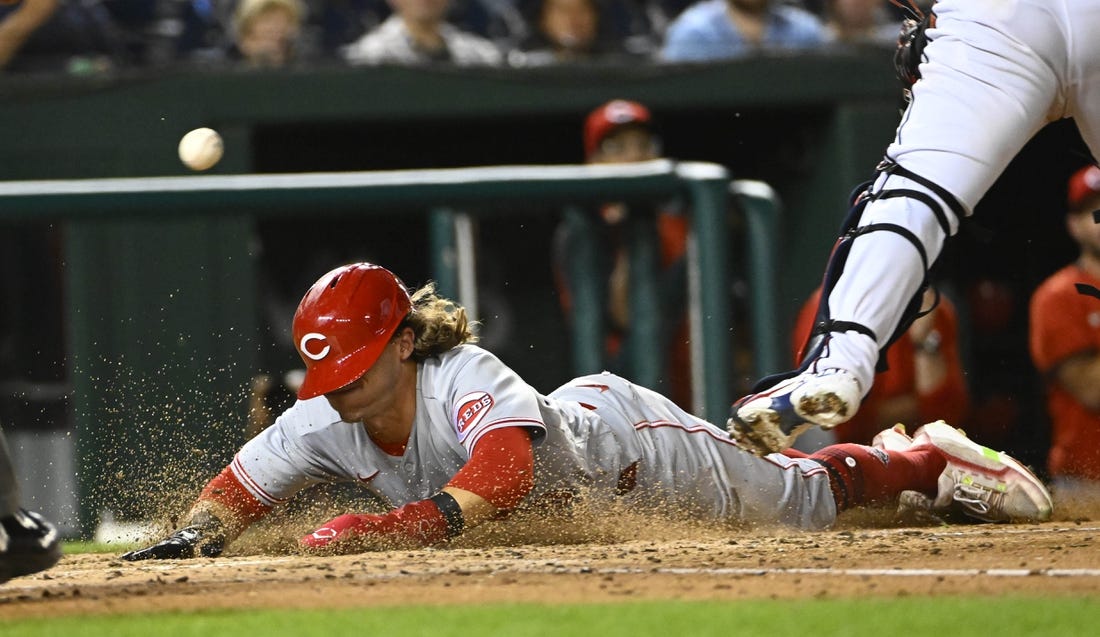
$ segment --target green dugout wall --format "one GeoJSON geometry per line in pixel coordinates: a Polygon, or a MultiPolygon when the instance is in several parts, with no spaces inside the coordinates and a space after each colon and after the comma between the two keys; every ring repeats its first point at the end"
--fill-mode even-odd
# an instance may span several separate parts
{"type": "MultiPolygon", "coordinates": [[[[872,50],[811,56],[758,58],[708,66],[505,70],[407,69],[320,69],[264,73],[171,73],[155,76],[70,79],[6,78],[0,89],[0,175],[7,181],[186,175],[174,152],[180,135],[197,126],[214,126],[226,139],[227,155],[212,172],[216,175],[499,164],[561,164],[579,162],[579,128],[587,110],[616,96],[642,100],[656,112],[670,156],[723,163],[734,176],[767,180],[783,204],[783,214],[773,221],[778,266],[774,274],[775,336],[784,344],[790,315],[815,284],[853,185],[869,176],[897,121],[898,94],[887,51],[872,50]]],[[[219,469],[239,443],[245,388],[257,361],[257,259],[254,242],[257,221],[269,214],[294,215],[308,229],[318,211],[288,211],[285,200],[253,203],[222,201],[219,214],[198,214],[187,206],[132,200],[113,212],[111,198],[100,198],[106,208],[84,217],[69,208],[26,215],[4,203],[0,228],[16,229],[22,223],[53,223],[62,233],[68,330],[69,372],[83,467],[82,496],[101,482],[95,472],[111,473],[113,486],[176,472],[165,448],[187,449],[203,459],[179,462],[200,472],[219,469]]],[[[95,510],[82,511],[84,528],[94,524],[95,510]]]]}

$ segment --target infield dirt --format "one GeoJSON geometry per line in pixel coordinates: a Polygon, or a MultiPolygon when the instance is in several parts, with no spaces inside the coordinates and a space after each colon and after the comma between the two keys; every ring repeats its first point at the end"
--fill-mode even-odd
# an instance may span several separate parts
{"type": "Polygon", "coordinates": [[[624,517],[571,527],[568,533],[531,520],[496,525],[447,548],[374,552],[343,556],[317,557],[287,553],[293,535],[243,541],[221,558],[129,563],[112,554],[67,555],[50,571],[0,584],[0,618],[224,608],[326,608],[383,605],[512,602],[608,602],[647,599],[721,600],[725,599],[952,595],[961,594],[1100,594],[1100,525],[1094,512],[1063,509],[1053,522],[1022,525],[962,525],[891,528],[886,512],[847,513],[835,530],[806,533],[787,529],[734,529],[672,523],[666,520],[624,517]]]}

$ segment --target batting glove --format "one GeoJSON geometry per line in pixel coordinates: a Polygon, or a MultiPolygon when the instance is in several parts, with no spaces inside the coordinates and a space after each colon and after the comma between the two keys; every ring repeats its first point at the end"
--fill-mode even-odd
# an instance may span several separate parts
{"type": "Polygon", "coordinates": [[[152,559],[181,559],[194,558],[197,552],[204,557],[216,557],[222,553],[225,543],[224,536],[220,534],[208,535],[204,528],[197,526],[189,526],[176,531],[168,537],[149,547],[122,554],[121,559],[128,561],[138,561],[152,559]]]}

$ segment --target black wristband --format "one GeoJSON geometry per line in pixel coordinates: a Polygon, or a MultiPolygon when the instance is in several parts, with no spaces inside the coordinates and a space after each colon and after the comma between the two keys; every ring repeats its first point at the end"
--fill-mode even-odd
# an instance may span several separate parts
{"type": "Polygon", "coordinates": [[[436,504],[445,519],[447,527],[446,535],[448,539],[458,536],[464,531],[464,520],[462,509],[453,496],[446,492],[440,492],[428,498],[436,504]]]}

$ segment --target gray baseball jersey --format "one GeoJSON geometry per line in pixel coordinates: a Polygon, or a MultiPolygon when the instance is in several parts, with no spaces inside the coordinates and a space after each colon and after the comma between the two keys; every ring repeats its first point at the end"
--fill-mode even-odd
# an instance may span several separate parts
{"type": "Polygon", "coordinates": [[[463,345],[418,365],[416,416],[403,456],[389,456],[372,441],[361,424],[342,422],[324,397],[298,402],[280,416],[272,426],[241,447],[230,469],[251,494],[267,505],[279,505],[306,486],[320,482],[357,481],[396,507],[437,493],[464,464],[484,434],[502,427],[523,427],[532,434],[536,483],[526,502],[567,492],[591,499],[625,498],[630,503],[679,507],[709,518],[783,523],[805,528],[823,528],[835,521],[836,509],[824,468],[814,461],[775,454],[761,459],[737,447],[725,431],[687,413],[663,396],[608,373],[577,378],[544,397],[492,354],[474,345],[463,345]],[[624,494],[620,478],[634,465],[633,488],[624,494]]]}

